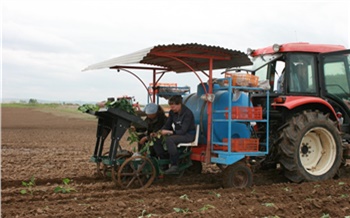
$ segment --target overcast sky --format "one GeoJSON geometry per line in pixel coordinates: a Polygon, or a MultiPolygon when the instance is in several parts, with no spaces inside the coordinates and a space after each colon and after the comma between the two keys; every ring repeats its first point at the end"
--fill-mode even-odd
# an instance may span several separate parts
{"type": "MultiPolygon", "coordinates": [[[[136,0],[117,1],[97,0],[3,0],[2,5],[2,99],[10,98],[23,99],[33,98],[40,100],[97,102],[112,96],[129,95],[134,96],[142,103],[146,103],[146,92],[139,82],[129,74],[106,69],[81,72],[89,65],[160,44],[185,43],[197,43],[245,51],[248,47],[253,48],[270,46],[275,43],[302,42],[329,44],[339,44],[350,48],[350,1],[267,1],[181,0],[172,1],[136,0]]],[[[177,82],[179,86],[186,85],[191,86],[191,92],[196,92],[195,88],[198,81],[192,74],[163,77],[162,82],[177,82]]],[[[147,84],[151,81],[151,75],[138,71],[147,84]]]]}

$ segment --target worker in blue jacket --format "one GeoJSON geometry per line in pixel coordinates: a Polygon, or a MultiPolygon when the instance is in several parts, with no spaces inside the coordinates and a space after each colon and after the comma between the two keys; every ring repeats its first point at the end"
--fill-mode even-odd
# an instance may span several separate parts
{"type": "MultiPolygon", "coordinates": [[[[179,155],[177,147],[178,143],[188,143],[194,141],[196,132],[194,116],[191,110],[186,106],[182,102],[182,96],[173,96],[167,101],[170,107],[169,116],[164,126],[162,127],[161,132],[162,135],[166,136],[165,141],[168,151],[170,158],[171,167],[163,173],[168,174],[177,173],[178,169],[179,155]]],[[[156,145],[154,149],[160,158],[165,157],[165,151],[163,146],[156,145]]]]}

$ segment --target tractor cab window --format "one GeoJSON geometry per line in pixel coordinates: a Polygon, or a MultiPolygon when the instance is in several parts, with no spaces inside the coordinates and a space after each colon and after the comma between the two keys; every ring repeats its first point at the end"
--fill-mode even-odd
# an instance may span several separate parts
{"type": "Polygon", "coordinates": [[[252,71],[255,71],[255,75],[259,77],[259,81],[267,80],[270,82],[271,90],[272,91],[277,89],[277,81],[278,79],[282,74],[284,67],[284,61],[282,61],[278,60],[282,57],[282,54],[266,54],[268,55],[264,55],[258,56],[253,58],[253,64],[252,71]]]}
{"type": "Polygon", "coordinates": [[[349,102],[350,98],[350,71],[349,62],[350,64],[350,54],[345,54],[347,55],[341,54],[343,55],[334,55],[325,57],[323,62],[326,92],[341,99],[347,103],[349,102]]]}
{"type": "Polygon", "coordinates": [[[274,84],[274,92],[279,92],[277,93],[283,92],[284,86],[284,82],[285,66],[285,62],[283,61],[276,61],[275,66],[274,73],[275,77],[274,84]]]}
{"type": "Polygon", "coordinates": [[[315,59],[313,55],[305,54],[290,54],[289,59],[288,72],[288,76],[285,80],[287,83],[287,89],[289,93],[316,93],[315,72],[315,59]]]}

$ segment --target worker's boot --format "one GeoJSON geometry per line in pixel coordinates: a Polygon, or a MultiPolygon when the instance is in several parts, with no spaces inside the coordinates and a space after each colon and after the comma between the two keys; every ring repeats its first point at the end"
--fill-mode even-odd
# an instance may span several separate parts
{"type": "Polygon", "coordinates": [[[176,165],[172,165],[169,169],[164,172],[166,174],[175,174],[179,173],[178,168],[178,166],[176,165]]]}

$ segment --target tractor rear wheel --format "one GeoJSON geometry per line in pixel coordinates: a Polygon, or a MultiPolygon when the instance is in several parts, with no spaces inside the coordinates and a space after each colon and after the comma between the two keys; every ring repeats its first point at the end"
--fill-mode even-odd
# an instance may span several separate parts
{"type": "Polygon", "coordinates": [[[299,114],[289,120],[286,126],[281,132],[281,140],[279,144],[280,157],[279,161],[284,169],[284,173],[287,178],[293,182],[312,181],[316,181],[329,179],[335,176],[340,166],[342,158],[342,146],[341,137],[336,125],[338,124],[327,117],[328,116],[318,111],[305,111],[301,114],[299,114]]]}

